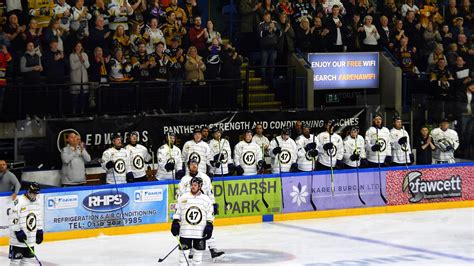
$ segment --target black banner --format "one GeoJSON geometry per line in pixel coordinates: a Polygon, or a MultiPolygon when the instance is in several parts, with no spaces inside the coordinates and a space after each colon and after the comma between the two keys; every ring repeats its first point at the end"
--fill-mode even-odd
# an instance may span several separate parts
{"type": "Polygon", "coordinates": [[[140,143],[156,151],[163,143],[165,135],[169,132],[177,133],[177,146],[181,148],[187,140],[191,139],[191,134],[194,128],[217,126],[223,130],[223,136],[228,139],[232,147],[240,141],[244,130],[253,129],[258,122],[263,125],[265,135],[271,140],[275,135],[279,135],[281,129],[287,127],[292,128],[298,120],[308,124],[312,129],[312,133],[316,134],[323,131],[325,119],[334,118],[337,122],[337,130],[344,133],[348,127],[356,125],[363,129],[367,128],[366,117],[366,110],[362,108],[353,108],[344,110],[289,112],[273,112],[269,111],[259,112],[224,112],[216,113],[143,116],[116,118],[92,118],[80,120],[53,120],[47,121],[47,140],[49,149],[42,159],[51,164],[61,166],[60,151],[66,144],[66,134],[72,131],[77,132],[81,137],[93,159],[101,158],[103,151],[111,145],[111,136],[116,133],[122,135],[125,143],[131,131],[138,131],[140,143]]]}

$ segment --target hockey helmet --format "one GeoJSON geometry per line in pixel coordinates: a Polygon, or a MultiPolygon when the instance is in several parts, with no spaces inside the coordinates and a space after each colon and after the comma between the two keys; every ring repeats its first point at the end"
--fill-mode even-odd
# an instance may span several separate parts
{"type": "Polygon", "coordinates": [[[193,133],[193,134],[200,133],[201,133],[201,129],[199,128],[194,128],[193,133]]]}
{"type": "Polygon", "coordinates": [[[312,128],[308,125],[310,124],[304,123],[302,125],[302,129],[306,128],[310,129],[312,128]]]}
{"type": "Polygon", "coordinates": [[[214,126],[215,127],[210,128],[210,130],[209,130],[211,134],[216,134],[214,133],[221,132],[222,133],[220,129],[219,128],[214,126]]]}
{"type": "Polygon", "coordinates": [[[200,186],[198,187],[202,187],[203,181],[201,177],[196,176],[192,177],[192,178],[190,182],[191,187],[193,183],[196,183],[200,186]]]}
{"type": "Polygon", "coordinates": [[[119,134],[113,134],[112,138],[112,142],[113,141],[118,138],[122,138],[123,137],[119,134]]]}
{"type": "Polygon", "coordinates": [[[350,130],[352,133],[352,131],[356,131],[359,132],[359,127],[357,126],[352,126],[350,130]]]}
{"type": "Polygon", "coordinates": [[[32,193],[37,194],[40,192],[40,187],[38,183],[34,182],[32,183],[30,183],[27,189],[28,193],[32,193]]]}
{"type": "Polygon", "coordinates": [[[291,135],[291,130],[288,128],[286,127],[282,129],[281,132],[282,135],[291,135]]]}

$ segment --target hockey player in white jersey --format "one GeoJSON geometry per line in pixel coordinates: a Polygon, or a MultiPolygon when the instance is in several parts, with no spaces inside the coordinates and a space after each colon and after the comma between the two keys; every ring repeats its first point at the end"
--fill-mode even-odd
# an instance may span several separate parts
{"type": "Polygon", "coordinates": [[[296,144],[294,140],[290,138],[291,131],[287,127],[281,130],[281,135],[274,138],[270,143],[269,148],[269,152],[272,160],[272,173],[288,172],[293,171],[297,171],[297,148],[296,144]]]}
{"type": "Polygon", "coordinates": [[[317,159],[318,153],[318,140],[315,135],[310,133],[310,127],[306,124],[302,124],[302,135],[298,136],[295,142],[296,142],[298,150],[298,158],[297,160],[298,170],[303,171],[314,171],[317,159]]]}
{"type": "MultiPolygon", "coordinates": [[[[199,171],[197,161],[191,159],[188,163],[188,173],[180,181],[179,185],[178,196],[183,195],[191,190],[190,182],[193,177],[200,177],[203,181],[201,188],[203,194],[209,197],[212,203],[213,207],[213,211],[214,215],[218,215],[219,213],[218,209],[218,205],[215,201],[215,199],[211,180],[208,175],[204,173],[199,171]]],[[[212,259],[216,259],[220,258],[226,253],[222,251],[218,251],[216,247],[214,238],[211,238],[207,243],[209,247],[212,259]]]]}
{"type": "Polygon", "coordinates": [[[335,119],[328,119],[325,124],[326,131],[319,133],[317,137],[319,144],[319,151],[318,170],[327,170],[336,167],[339,169],[343,167],[343,163],[342,161],[344,152],[342,139],[339,135],[334,133],[334,129],[336,125],[335,119]]]}
{"type": "Polygon", "coordinates": [[[440,127],[432,130],[430,134],[436,148],[432,153],[432,163],[436,164],[455,163],[454,152],[459,146],[459,140],[457,132],[449,128],[449,119],[445,118],[440,122],[440,127]]]}
{"type": "Polygon", "coordinates": [[[10,244],[9,253],[10,265],[29,265],[34,263],[34,254],[30,251],[30,247],[34,253],[34,246],[37,244],[41,244],[43,240],[43,222],[41,201],[37,199],[40,189],[38,183],[31,183],[28,187],[27,192],[22,196],[17,198],[14,202],[14,206],[6,211],[10,222],[10,244]]]}
{"type": "Polygon", "coordinates": [[[262,147],[263,145],[263,152],[264,152],[263,156],[270,156],[268,155],[269,139],[264,135],[263,134],[263,125],[261,124],[256,124],[255,129],[255,134],[252,139],[252,142],[256,143],[259,147],[262,147]]]}
{"type": "Polygon", "coordinates": [[[392,166],[399,166],[411,164],[413,161],[413,155],[411,151],[410,140],[408,133],[402,125],[402,120],[400,116],[395,116],[393,120],[393,127],[390,131],[391,144],[392,158],[392,166]]]}
{"type": "Polygon", "coordinates": [[[106,184],[119,184],[126,183],[128,179],[134,179],[130,163],[130,156],[129,152],[122,147],[122,139],[120,135],[114,135],[112,138],[112,147],[104,151],[101,160],[101,164],[104,170],[106,170],[106,184]]]}
{"type": "Polygon", "coordinates": [[[366,165],[366,161],[365,142],[364,138],[358,134],[359,132],[359,126],[352,126],[348,136],[347,135],[343,142],[344,148],[343,160],[346,168],[350,169],[351,168],[355,168],[360,167],[366,165]]]}
{"type": "Polygon", "coordinates": [[[146,182],[147,180],[145,162],[151,161],[151,157],[146,147],[138,143],[139,134],[135,131],[130,134],[129,144],[124,148],[129,152],[131,169],[134,178],[127,179],[127,183],[138,182],[146,182]]]}
{"type": "Polygon", "coordinates": [[[246,130],[244,133],[244,138],[234,148],[234,161],[236,169],[237,174],[246,176],[249,175],[256,175],[260,169],[262,169],[266,162],[263,159],[263,151],[265,147],[263,143],[260,147],[252,140],[253,134],[251,130],[246,130]]]}
{"type": "Polygon", "coordinates": [[[181,150],[175,145],[176,135],[173,133],[168,133],[165,137],[165,143],[158,149],[157,153],[158,169],[157,174],[158,180],[165,179],[175,179],[178,171],[182,171],[182,159],[181,150]]]}
{"type": "Polygon", "coordinates": [[[391,164],[391,158],[392,154],[391,149],[390,133],[388,129],[383,126],[383,122],[381,114],[376,114],[373,119],[371,127],[366,131],[365,135],[365,139],[366,145],[365,145],[368,163],[368,167],[377,167],[385,165],[387,166],[391,164]]]}
{"type": "Polygon", "coordinates": [[[211,176],[218,175],[228,175],[234,171],[234,166],[232,158],[230,144],[225,138],[221,138],[222,134],[221,130],[216,127],[212,127],[210,130],[210,133],[213,139],[209,140],[209,146],[211,151],[210,172],[211,176]]]}
{"type": "Polygon", "coordinates": [[[194,176],[189,182],[190,191],[183,194],[179,197],[176,207],[176,212],[173,216],[173,220],[171,228],[171,233],[175,236],[179,236],[180,247],[179,258],[179,265],[183,266],[196,265],[201,265],[203,252],[206,248],[206,241],[211,238],[213,230],[213,223],[214,219],[212,203],[211,199],[206,195],[202,193],[202,189],[203,181],[200,177],[194,176]],[[187,257],[190,257],[189,262],[187,257]]]}
{"type": "MultiPolygon", "coordinates": [[[[208,144],[202,140],[202,136],[200,130],[196,128],[193,132],[193,139],[186,142],[183,147],[182,152],[182,157],[183,163],[187,164],[187,163],[191,158],[197,161],[199,165],[199,171],[203,173],[207,173],[207,165],[210,164],[210,149],[208,144]]],[[[188,172],[186,168],[186,173],[188,172]]]]}

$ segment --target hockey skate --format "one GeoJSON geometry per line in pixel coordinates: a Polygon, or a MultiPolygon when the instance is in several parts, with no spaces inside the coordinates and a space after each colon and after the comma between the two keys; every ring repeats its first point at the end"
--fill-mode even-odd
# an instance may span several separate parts
{"type": "Polygon", "coordinates": [[[225,257],[225,252],[223,251],[219,251],[216,249],[210,249],[211,257],[213,261],[214,262],[219,261],[217,260],[221,259],[225,257]]]}

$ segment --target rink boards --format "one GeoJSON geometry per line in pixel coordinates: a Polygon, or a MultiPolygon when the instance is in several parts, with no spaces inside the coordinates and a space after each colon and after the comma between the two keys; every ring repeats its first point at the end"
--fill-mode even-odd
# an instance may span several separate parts
{"type": "MultiPolygon", "coordinates": [[[[310,173],[292,173],[250,176],[215,178],[213,184],[216,201],[219,205],[219,213],[216,217],[216,225],[224,225],[341,216],[451,208],[474,206],[474,163],[461,163],[452,165],[418,166],[373,169],[345,170],[335,171],[333,178],[330,171],[321,171],[310,173]],[[262,196],[268,204],[268,209],[264,206],[262,196]],[[311,190],[314,209],[311,202],[311,190]],[[224,193],[227,206],[224,202],[224,193]]],[[[45,240],[55,240],[94,237],[102,234],[109,235],[149,232],[168,229],[174,212],[176,184],[171,180],[155,182],[115,185],[89,186],[74,188],[44,189],[39,200],[44,206],[45,240]]],[[[11,201],[7,193],[0,193],[0,245],[8,245],[8,220],[5,212],[11,205],[11,201]]]]}

